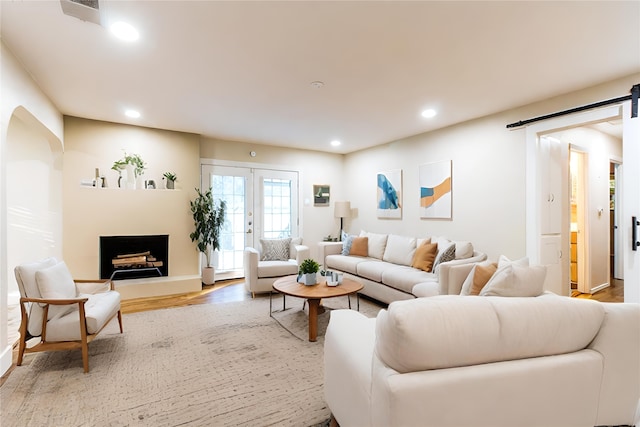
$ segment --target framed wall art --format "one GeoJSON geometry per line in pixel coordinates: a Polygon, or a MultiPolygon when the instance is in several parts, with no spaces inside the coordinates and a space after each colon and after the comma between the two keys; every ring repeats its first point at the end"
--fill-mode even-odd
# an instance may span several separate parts
{"type": "Polygon", "coordinates": [[[377,172],[377,218],[402,218],[402,169],[377,172]]]}
{"type": "Polygon", "coordinates": [[[452,160],[425,164],[419,166],[420,218],[435,219],[452,219],[452,160]]]}
{"type": "Polygon", "coordinates": [[[313,185],[313,192],[314,206],[330,206],[330,185],[313,185]]]}

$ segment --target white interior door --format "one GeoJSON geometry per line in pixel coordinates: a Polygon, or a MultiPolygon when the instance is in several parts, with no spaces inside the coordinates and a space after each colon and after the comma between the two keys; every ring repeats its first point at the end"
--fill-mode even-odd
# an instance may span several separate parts
{"type": "Polygon", "coordinates": [[[217,273],[226,278],[243,277],[243,253],[245,246],[257,247],[260,238],[276,238],[294,236],[299,236],[299,197],[298,172],[228,165],[203,164],[201,168],[201,190],[205,191],[211,188],[214,199],[226,200],[227,208],[225,223],[221,235],[221,246],[216,267],[217,273]]]}
{"type": "Polygon", "coordinates": [[[622,233],[624,260],[624,301],[640,303],[640,248],[632,250],[632,242],[633,228],[636,228],[636,239],[640,241],[640,225],[632,224],[632,218],[636,217],[636,221],[640,221],[640,168],[636,166],[640,164],[640,117],[631,118],[631,100],[623,103],[623,162],[628,167],[623,167],[622,194],[622,220],[620,226],[622,233]]]}

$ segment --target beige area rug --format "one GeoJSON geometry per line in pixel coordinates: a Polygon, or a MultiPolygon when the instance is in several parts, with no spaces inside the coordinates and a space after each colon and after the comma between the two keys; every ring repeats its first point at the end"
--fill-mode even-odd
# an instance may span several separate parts
{"type": "MultiPolygon", "coordinates": [[[[300,310],[303,300],[287,297],[287,310],[269,317],[269,296],[245,301],[214,305],[200,305],[123,315],[125,334],[119,334],[116,321],[112,321],[89,347],[90,373],[83,374],[80,351],[39,353],[27,356],[23,366],[15,368],[0,390],[0,416],[2,426],[178,426],[326,426],[330,415],[323,398],[323,336],[314,343],[307,342],[307,317],[300,310]]],[[[361,311],[374,316],[381,307],[361,298],[361,311]]],[[[326,300],[327,307],[346,308],[346,297],[326,300]]],[[[320,315],[319,329],[323,335],[329,314],[320,315]]],[[[274,297],[274,309],[282,309],[282,296],[274,297]]]]}

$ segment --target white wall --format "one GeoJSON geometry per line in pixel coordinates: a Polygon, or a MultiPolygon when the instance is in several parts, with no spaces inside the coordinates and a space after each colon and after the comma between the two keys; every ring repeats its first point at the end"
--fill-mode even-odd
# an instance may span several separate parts
{"type": "MultiPolygon", "coordinates": [[[[55,150],[62,149],[63,129],[62,116],[52,103],[25,71],[4,44],[0,40],[0,91],[1,95],[0,112],[0,236],[4,236],[0,240],[0,376],[11,366],[11,346],[8,342],[7,322],[8,318],[7,313],[9,278],[13,271],[13,266],[9,264],[8,251],[8,187],[11,183],[8,180],[9,163],[7,157],[11,127],[18,122],[19,129],[16,133],[19,137],[27,136],[28,140],[34,139],[37,145],[43,146],[42,139],[46,139],[51,147],[59,147],[55,150]]],[[[61,246],[61,242],[54,242],[54,254],[61,246]]]]}
{"type": "Polygon", "coordinates": [[[289,170],[300,171],[301,204],[301,225],[303,243],[310,247],[311,257],[318,259],[317,252],[317,244],[327,235],[338,236],[340,220],[334,217],[334,202],[346,200],[346,192],[351,183],[345,182],[343,178],[343,155],[305,150],[292,149],[239,142],[218,140],[209,138],[202,138],[200,146],[200,156],[204,159],[212,159],[246,163],[254,163],[262,165],[270,165],[289,170]],[[330,206],[313,206],[313,188],[314,184],[326,184],[330,186],[330,206]],[[251,151],[257,152],[255,157],[249,156],[251,151]]]}

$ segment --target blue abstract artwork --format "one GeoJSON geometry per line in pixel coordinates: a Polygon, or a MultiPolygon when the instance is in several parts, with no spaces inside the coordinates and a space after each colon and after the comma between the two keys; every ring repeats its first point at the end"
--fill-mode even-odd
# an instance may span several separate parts
{"type": "Polygon", "coordinates": [[[383,218],[402,218],[402,170],[392,170],[377,173],[377,216],[383,218]]]}

